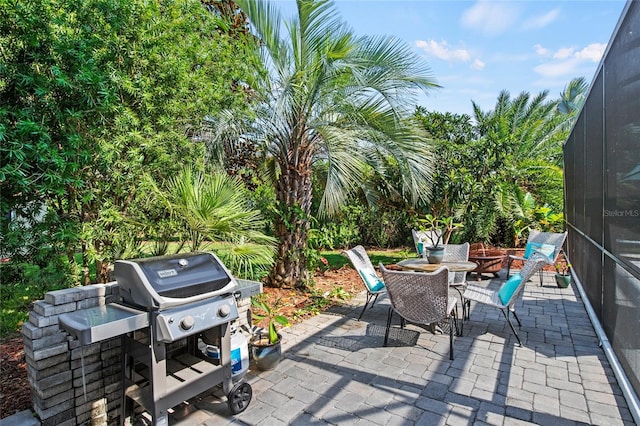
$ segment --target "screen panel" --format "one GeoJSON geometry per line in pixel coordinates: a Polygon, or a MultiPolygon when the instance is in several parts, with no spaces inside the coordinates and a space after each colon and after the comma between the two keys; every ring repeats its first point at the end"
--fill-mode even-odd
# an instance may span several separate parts
{"type": "Polygon", "coordinates": [[[640,318],[640,191],[640,2],[630,2],[616,35],[593,83],[575,126],[564,147],[566,217],[569,233],[567,244],[569,258],[589,300],[608,338],[636,393],[640,393],[640,335],[636,331],[640,318]]]}
{"type": "Polygon", "coordinates": [[[604,219],[605,248],[630,267],[640,271],[633,259],[640,255],[640,23],[640,9],[635,1],[630,8],[606,59],[605,66],[605,159],[606,169],[604,219]]]}
{"type": "Polygon", "coordinates": [[[603,307],[602,324],[616,354],[635,389],[640,389],[640,340],[638,336],[636,325],[640,323],[640,280],[621,265],[614,262],[612,258],[606,256],[604,272],[603,307]]]}
{"type": "Polygon", "coordinates": [[[584,110],[586,115],[585,126],[585,169],[588,174],[588,178],[585,184],[584,194],[585,198],[585,216],[584,231],[601,246],[603,241],[602,233],[603,209],[604,172],[603,167],[603,140],[604,134],[603,87],[604,81],[602,68],[594,80],[589,98],[585,105],[584,110]]]}

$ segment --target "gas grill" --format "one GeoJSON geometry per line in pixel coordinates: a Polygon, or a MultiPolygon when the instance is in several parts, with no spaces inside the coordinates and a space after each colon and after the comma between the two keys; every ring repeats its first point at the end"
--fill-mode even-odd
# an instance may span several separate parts
{"type": "MultiPolygon", "coordinates": [[[[59,320],[62,327],[79,339],[82,345],[122,335],[123,420],[133,418],[141,409],[147,411],[156,425],[167,425],[169,409],[219,384],[227,396],[229,409],[234,414],[242,412],[249,404],[252,394],[251,385],[240,381],[234,385],[232,380],[230,322],[239,317],[236,301],[247,282],[240,284],[213,253],[191,253],[140,259],[115,261],[114,273],[119,286],[119,302],[96,308],[92,308],[61,315],[59,320]],[[220,355],[219,362],[213,363],[198,348],[200,344],[218,346],[220,355]]],[[[255,293],[255,289],[243,289],[249,292],[240,297],[247,297],[255,293]]]]}

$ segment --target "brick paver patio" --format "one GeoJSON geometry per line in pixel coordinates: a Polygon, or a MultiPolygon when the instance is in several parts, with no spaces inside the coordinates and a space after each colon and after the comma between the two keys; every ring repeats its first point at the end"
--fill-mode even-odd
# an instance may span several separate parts
{"type": "MultiPolygon", "coordinates": [[[[463,335],[455,340],[455,360],[449,361],[448,334],[435,334],[411,325],[404,330],[392,329],[393,347],[382,347],[388,304],[386,297],[379,300],[374,308],[366,311],[361,321],[356,320],[364,294],[350,305],[334,309],[284,330],[284,359],[274,372],[249,372],[245,378],[253,387],[253,398],[246,411],[234,417],[227,412],[226,399],[213,393],[195,399],[172,414],[171,424],[180,425],[246,424],[251,425],[301,425],[320,424],[343,425],[506,425],[532,424],[553,425],[633,425],[634,421],[577,292],[572,286],[566,289],[557,289],[551,273],[545,273],[545,284],[539,287],[537,276],[527,284],[523,299],[517,303],[517,312],[523,324],[519,331],[524,347],[515,347],[516,340],[499,310],[472,304],[471,317],[464,325],[463,335]]],[[[500,280],[484,281],[480,285],[498,286],[500,280]]],[[[400,322],[394,315],[394,325],[400,322]]]]}

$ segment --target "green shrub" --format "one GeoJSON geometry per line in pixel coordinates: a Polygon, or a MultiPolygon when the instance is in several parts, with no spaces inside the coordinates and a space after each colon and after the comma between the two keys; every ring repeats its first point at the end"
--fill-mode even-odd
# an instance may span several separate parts
{"type": "Polygon", "coordinates": [[[67,288],[77,283],[78,272],[77,268],[62,257],[54,257],[47,265],[41,266],[33,263],[18,261],[11,261],[0,264],[0,275],[2,279],[2,285],[0,289],[0,339],[9,336],[19,331],[22,323],[28,320],[29,311],[34,301],[43,299],[45,292],[67,288]]]}

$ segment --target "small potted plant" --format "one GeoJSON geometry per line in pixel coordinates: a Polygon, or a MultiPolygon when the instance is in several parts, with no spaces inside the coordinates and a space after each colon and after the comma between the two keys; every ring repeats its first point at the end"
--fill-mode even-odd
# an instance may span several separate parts
{"type": "Polygon", "coordinates": [[[439,218],[430,214],[426,214],[424,218],[418,218],[418,227],[420,231],[423,231],[428,244],[425,248],[426,257],[430,263],[441,263],[444,253],[444,245],[448,244],[451,236],[454,231],[463,227],[462,223],[456,222],[453,216],[439,218]]]}
{"type": "Polygon", "coordinates": [[[556,271],[555,277],[556,283],[558,288],[567,288],[571,281],[570,267],[573,266],[564,260],[554,264],[556,271]]]}
{"type": "Polygon", "coordinates": [[[263,295],[252,298],[252,319],[256,324],[264,323],[266,328],[258,328],[253,334],[249,342],[251,349],[251,353],[258,369],[262,371],[272,370],[279,364],[281,356],[281,336],[277,331],[276,324],[286,327],[290,325],[289,320],[284,316],[280,314],[281,299],[278,299],[272,306],[268,303],[263,295]]]}

